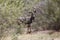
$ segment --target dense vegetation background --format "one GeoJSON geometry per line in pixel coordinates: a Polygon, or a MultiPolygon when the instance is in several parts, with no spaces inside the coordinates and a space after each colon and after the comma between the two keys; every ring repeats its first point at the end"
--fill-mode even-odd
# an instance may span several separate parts
{"type": "Polygon", "coordinates": [[[36,13],[33,13],[37,16],[35,16],[35,20],[32,24],[32,28],[38,30],[45,30],[49,29],[47,30],[51,29],[50,30],[54,29],[55,30],[59,30],[60,28],[60,0],[0,0],[0,37],[5,36],[5,34],[10,35],[10,34],[13,35],[19,33],[23,33],[23,32],[25,29],[24,30],[25,26],[24,24],[18,25],[16,21],[18,20],[15,20],[21,16],[27,15],[29,11],[30,11],[34,12],[32,11],[36,10],[36,13]]]}

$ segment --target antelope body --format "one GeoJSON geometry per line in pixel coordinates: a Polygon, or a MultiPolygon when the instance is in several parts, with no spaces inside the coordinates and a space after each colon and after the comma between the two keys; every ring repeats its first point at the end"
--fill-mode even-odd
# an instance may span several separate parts
{"type": "MultiPolygon", "coordinates": [[[[35,18],[33,13],[32,12],[28,12],[32,14],[29,16],[24,17],[20,17],[18,20],[23,23],[27,25],[27,33],[31,33],[31,24],[35,18]]],[[[20,24],[19,21],[18,24],[20,24]]]]}

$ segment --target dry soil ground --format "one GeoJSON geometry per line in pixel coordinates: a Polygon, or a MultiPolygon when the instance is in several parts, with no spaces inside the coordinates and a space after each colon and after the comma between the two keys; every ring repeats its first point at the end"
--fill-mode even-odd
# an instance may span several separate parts
{"type": "Polygon", "coordinates": [[[52,31],[39,31],[41,32],[37,32],[29,34],[25,34],[19,35],[21,34],[15,35],[14,36],[12,35],[6,36],[1,38],[1,40],[60,40],[60,32],[52,31]]]}

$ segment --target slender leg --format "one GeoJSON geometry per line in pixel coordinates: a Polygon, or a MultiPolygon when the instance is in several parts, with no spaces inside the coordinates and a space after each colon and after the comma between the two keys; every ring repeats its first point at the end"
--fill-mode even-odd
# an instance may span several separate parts
{"type": "Polygon", "coordinates": [[[31,33],[31,27],[29,23],[27,26],[27,33],[31,33]]]}

